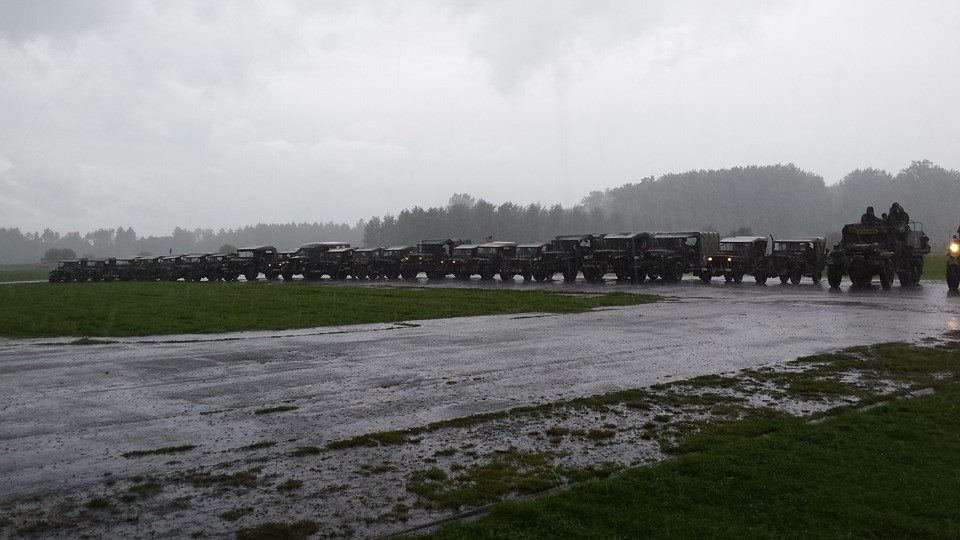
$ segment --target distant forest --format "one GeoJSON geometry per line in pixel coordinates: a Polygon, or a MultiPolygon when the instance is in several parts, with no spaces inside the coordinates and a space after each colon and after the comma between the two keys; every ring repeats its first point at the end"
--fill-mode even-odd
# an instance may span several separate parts
{"type": "Polygon", "coordinates": [[[453,195],[446,206],[406,209],[395,215],[377,216],[354,225],[330,223],[265,224],[221,231],[176,229],[170,236],[138,237],[132,228],[101,229],[82,235],[76,231],[62,235],[48,229],[40,233],[23,233],[18,229],[0,229],[0,264],[37,262],[48,249],[70,249],[78,255],[113,256],[217,251],[221,245],[271,244],[287,250],[311,241],[340,240],[357,245],[383,245],[412,244],[426,238],[468,238],[478,242],[489,236],[503,240],[529,241],[550,240],[556,235],[589,232],[689,230],[713,230],[725,234],[732,233],[782,236],[805,235],[834,236],[844,223],[857,221],[868,204],[874,206],[878,216],[899,201],[916,221],[921,221],[936,247],[960,226],[960,171],[945,169],[928,161],[917,161],[895,175],[873,168],[854,170],[835,185],[827,186],[822,177],[791,165],[753,166],[669,174],[589,194],[574,208],[533,204],[522,206],[509,202],[497,205],[461,193],[453,195]]]}
{"type": "Polygon", "coordinates": [[[921,221],[932,240],[947,239],[960,223],[960,171],[944,169],[928,161],[916,161],[895,176],[878,169],[854,170],[835,185],[827,186],[822,177],[791,165],[754,166],[715,170],[700,170],[649,178],[604,191],[591,192],[574,208],[533,204],[522,206],[507,202],[497,206],[462,193],[452,196],[447,207],[405,210],[394,216],[372,217],[365,225],[364,240],[367,245],[411,244],[422,238],[468,238],[478,242],[491,235],[496,239],[524,241],[549,240],[560,233],[695,230],[778,236],[836,235],[844,223],[858,221],[867,206],[874,206],[878,217],[894,202],[900,202],[914,220],[921,221]]]}

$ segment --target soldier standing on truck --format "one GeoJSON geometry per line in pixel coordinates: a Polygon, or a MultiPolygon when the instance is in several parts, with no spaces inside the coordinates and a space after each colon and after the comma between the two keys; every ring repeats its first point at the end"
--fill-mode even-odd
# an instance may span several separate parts
{"type": "Polygon", "coordinates": [[[909,225],[909,216],[899,203],[895,202],[892,206],[888,215],[889,224],[900,229],[906,229],[909,225]]]}
{"type": "Polygon", "coordinates": [[[874,207],[868,206],[865,213],[861,216],[861,225],[877,225],[881,223],[881,221],[875,214],[874,207]]]}

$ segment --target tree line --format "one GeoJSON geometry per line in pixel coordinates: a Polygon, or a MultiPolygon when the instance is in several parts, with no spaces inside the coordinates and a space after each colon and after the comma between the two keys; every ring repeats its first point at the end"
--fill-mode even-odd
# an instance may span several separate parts
{"type": "Polygon", "coordinates": [[[556,235],[589,232],[680,230],[711,230],[726,234],[754,234],[835,236],[844,223],[857,221],[867,206],[874,206],[878,216],[894,202],[900,202],[915,220],[921,221],[936,246],[960,226],[960,173],[926,161],[916,161],[895,175],[873,168],[854,170],[836,184],[827,186],[822,177],[792,165],[754,166],[672,173],[589,194],[576,206],[504,203],[496,205],[463,193],[453,195],[445,206],[406,209],[394,215],[375,216],[354,225],[331,223],[262,224],[226,230],[175,228],[171,235],[139,237],[132,228],[101,229],[81,235],[78,231],[62,234],[47,229],[40,233],[23,233],[18,229],[0,229],[0,264],[37,262],[49,249],[68,250],[79,256],[118,256],[217,251],[227,243],[234,246],[268,244],[287,250],[311,241],[338,240],[357,245],[382,246],[412,244],[427,238],[464,238],[478,242],[490,237],[521,242],[550,240],[556,235]]]}
{"type": "Polygon", "coordinates": [[[858,221],[867,206],[875,206],[877,216],[899,201],[915,220],[922,222],[928,235],[935,240],[948,238],[960,223],[960,172],[917,160],[896,175],[873,168],[854,170],[836,184],[827,186],[822,177],[791,164],[691,171],[647,178],[615,188],[590,193],[573,208],[532,204],[521,206],[509,202],[497,205],[461,193],[453,196],[445,207],[415,208],[367,220],[363,233],[366,245],[409,244],[425,238],[468,238],[476,242],[489,238],[522,241],[550,240],[557,234],[639,231],[706,230],[729,234],[750,234],[784,236],[836,236],[843,224],[858,221]]]}

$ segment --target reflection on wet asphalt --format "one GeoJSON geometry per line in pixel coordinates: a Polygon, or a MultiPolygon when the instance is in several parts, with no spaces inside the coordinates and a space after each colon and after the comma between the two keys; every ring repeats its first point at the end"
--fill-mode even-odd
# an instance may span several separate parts
{"type": "MultiPolygon", "coordinates": [[[[319,443],[373,431],[402,428],[474,413],[604,392],[793,359],[798,356],[852,345],[897,340],[915,341],[960,328],[960,299],[948,296],[944,283],[927,282],[914,289],[831,291],[824,285],[703,284],[690,279],[675,285],[565,284],[561,282],[537,284],[397,282],[390,286],[541,288],[560,291],[640,291],[669,295],[671,301],[570,315],[524,316],[511,315],[420,321],[413,325],[381,324],[275,332],[250,332],[217,336],[178,336],[91,346],[53,345],[57,340],[0,341],[0,499],[40,490],[93,483],[105,472],[137,473],[137,462],[120,458],[121,452],[180,444],[200,444],[203,450],[196,463],[215,463],[219,451],[266,440],[304,439],[319,443]],[[299,407],[294,415],[253,415],[254,410],[286,403],[299,407]]],[[[339,286],[293,283],[288,286],[339,286]]]]}

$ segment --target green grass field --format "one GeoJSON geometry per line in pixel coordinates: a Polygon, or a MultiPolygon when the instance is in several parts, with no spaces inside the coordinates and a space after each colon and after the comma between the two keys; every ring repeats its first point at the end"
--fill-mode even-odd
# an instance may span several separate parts
{"type": "Polygon", "coordinates": [[[946,271],[947,255],[925,255],[924,260],[923,279],[946,281],[946,271]]]}
{"type": "Polygon", "coordinates": [[[0,336],[12,337],[69,336],[131,336],[180,333],[205,333],[250,330],[269,330],[463,316],[533,312],[576,313],[596,307],[626,305],[657,301],[658,296],[615,293],[599,295],[577,296],[521,289],[516,290],[383,288],[370,287],[289,285],[274,283],[246,284],[205,283],[116,283],[53,284],[28,284],[0,287],[0,336]]]}
{"type": "Polygon", "coordinates": [[[0,265],[0,283],[44,280],[48,278],[50,270],[45,268],[40,268],[33,264],[29,265],[0,265]]]}
{"type": "Polygon", "coordinates": [[[815,426],[796,419],[782,419],[762,431],[746,428],[746,434],[770,433],[763,437],[744,438],[650,467],[634,469],[618,477],[585,483],[558,494],[524,502],[500,503],[485,517],[473,522],[449,524],[432,535],[437,538],[720,538],[957,537],[960,533],[960,384],[954,379],[927,397],[899,400],[867,412],[849,411],[815,426]]]}

